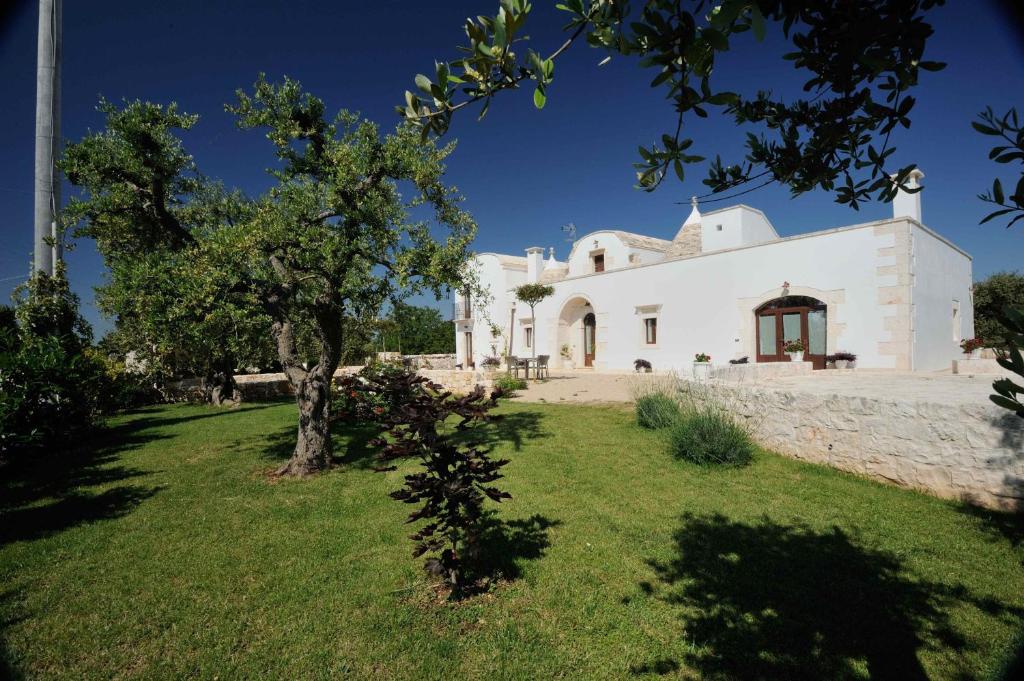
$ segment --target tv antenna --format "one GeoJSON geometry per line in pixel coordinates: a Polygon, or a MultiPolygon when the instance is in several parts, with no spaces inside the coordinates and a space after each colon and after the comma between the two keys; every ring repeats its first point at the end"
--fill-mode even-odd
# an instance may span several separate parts
{"type": "Polygon", "coordinates": [[[563,233],[567,234],[565,241],[573,244],[576,240],[577,231],[574,223],[569,223],[562,226],[561,229],[563,233]]]}

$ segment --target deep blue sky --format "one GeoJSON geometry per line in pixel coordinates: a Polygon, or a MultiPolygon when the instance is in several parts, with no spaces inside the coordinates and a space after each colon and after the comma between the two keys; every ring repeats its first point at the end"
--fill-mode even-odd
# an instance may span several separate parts
{"type": "MultiPolygon", "coordinates": [[[[185,142],[205,173],[254,194],[270,184],[264,170],[273,163],[270,145],[259,133],[237,131],[223,107],[236,88],[250,85],[259,71],[297,78],[333,110],[347,107],[390,127],[396,119],[393,110],[417,72],[431,73],[434,58],[454,58],[465,16],[494,12],[498,0],[313,2],[306,0],[180,0],[174,3],[111,1],[100,3],[66,2],[64,14],[63,136],[73,141],[102,123],[94,108],[98,97],[174,101],[203,118],[185,142]]],[[[581,234],[609,226],[671,239],[690,207],[674,203],[705,192],[703,167],[692,167],[684,184],[671,180],[653,196],[632,189],[636,146],[656,140],[674,121],[669,107],[633,62],[619,58],[600,68],[596,63],[606,55],[581,44],[559,60],[546,109],[535,111],[528,92],[506,94],[479,124],[474,113],[457,118],[451,134],[460,144],[449,164],[449,181],[461,188],[480,226],[476,249],[520,254],[527,245],[555,246],[560,258],[568,252],[559,226],[573,221],[581,234]]],[[[936,33],[926,58],[949,62],[946,71],[923,75],[911,129],[897,134],[894,166],[916,161],[925,173],[924,222],[974,255],[975,279],[999,270],[1024,268],[1024,226],[1009,232],[997,225],[977,225],[986,208],[974,197],[989,186],[996,168],[986,159],[990,141],[972,131],[969,123],[986,104],[1001,112],[1012,105],[1024,106],[1024,45],[995,4],[980,0],[953,0],[931,14],[936,33]]],[[[31,259],[36,3],[24,0],[0,12],[0,79],[5,97],[0,114],[0,297],[4,300],[31,259]]],[[[889,205],[870,205],[855,213],[821,191],[791,200],[787,191],[773,185],[737,199],[765,211],[782,236],[881,218],[891,214],[889,205]]],[[[764,44],[740,38],[718,68],[719,85],[749,93],[761,87],[794,94],[802,80],[779,56],[785,48],[775,28],[764,44]]],[[[89,242],[82,242],[68,257],[73,286],[83,300],[84,312],[100,333],[108,327],[92,305],[92,288],[103,280],[103,265],[89,242]]],[[[723,118],[691,125],[695,153],[738,161],[744,134],[723,118]]],[[[548,53],[559,41],[563,14],[553,9],[554,0],[536,0],[528,31],[537,50],[548,53]]]]}

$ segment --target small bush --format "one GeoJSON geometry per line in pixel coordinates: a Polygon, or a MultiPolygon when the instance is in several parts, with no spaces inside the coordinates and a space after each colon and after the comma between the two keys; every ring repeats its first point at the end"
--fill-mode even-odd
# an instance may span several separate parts
{"type": "Polygon", "coordinates": [[[502,393],[501,397],[513,397],[516,391],[526,389],[527,385],[526,381],[511,375],[503,375],[498,377],[494,381],[494,387],[502,393]]]}
{"type": "Polygon", "coordinates": [[[658,393],[654,393],[638,398],[636,402],[636,411],[637,421],[640,426],[651,429],[659,429],[671,426],[679,419],[680,415],[678,404],[672,399],[666,395],[658,393]]]}
{"type": "Polygon", "coordinates": [[[672,427],[669,436],[670,451],[675,457],[702,465],[744,465],[751,460],[754,448],[747,431],[727,413],[719,409],[711,407],[695,407],[684,412],[672,427]]]}

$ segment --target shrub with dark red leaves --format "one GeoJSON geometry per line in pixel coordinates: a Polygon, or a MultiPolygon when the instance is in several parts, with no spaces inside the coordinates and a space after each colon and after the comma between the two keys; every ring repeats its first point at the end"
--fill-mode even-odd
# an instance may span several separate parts
{"type": "MultiPolygon", "coordinates": [[[[407,517],[409,523],[425,520],[429,522],[409,537],[415,542],[413,557],[430,554],[425,563],[428,572],[443,579],[454,597],[460,597],[474,588],[476,580],[472,567],[481,552],[483,504],[488,499],[498,502],[512,497],[492,484],[502,476],[500,470],[509,460],[490,458],[484,450],[472,443],[471,425],[488,420],[488,411],[497,405],[498,391],[488,395],[480,385],[469,395],[457,396],[423,377],[407,372],[386,374],[374,379],[372,394],[385,397],[391,408],[386,412],[370,410],[376,421],[386,428],[386,433],[370,443],[380,448],[378,459],[383,464],[377,471],[395,471],[397,461],[413,458],[420,459],[422,470],[405,476],[405,487],[391,493],[392,498],[410,504],[421,504],[407,517]],[[471,433],[454,441],[451,430],[471,433]]],[[[352,379],[341,382],[341,389],[351,388],[352,379]]]]}

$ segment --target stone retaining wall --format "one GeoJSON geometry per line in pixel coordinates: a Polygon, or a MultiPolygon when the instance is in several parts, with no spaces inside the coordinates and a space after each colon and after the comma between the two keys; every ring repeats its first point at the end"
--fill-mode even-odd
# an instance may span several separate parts
{"type": "Polygon", "coordinates": [[[920,489],[936,495],[1005,510],[1024,510],[1024,420],[1010,412],[988,404],[953,405],[806,393],[757,387],[714,384],[683,384],[683,390],[697,397],[717,400],[749,424],[756,438],[766,447],[792,457],[820,463],[906,487],[920,489]]]}
{"type": "MultiPolygon", "coordinates": [[[[275,399],[295,394],[284,373],[268,373],[266,374],[245,374],[234,377],[244,401],[257,401],[275,399]]],[[[449,369],[421,369],[416,372],[454,392],[468,393],[478,384],[482,385],[488,390],[492,389],[498,372],[472,371],[449,369]]],[[[172,399],[191,400],[202,400],[202,379],[195,378],[182,380],[168,385],[168,393],[172,399]]],[[[353,366],[336,369],[335,378],[345,375],[358,372],[362,366],[353,366]]]]}
{"type": "Polygon", "coordinates": [[[456,354],[425,354],[423,355],[404,355],[402,359],[406,366],[415,369],[454,370],[456,363],[456,354]]]}

